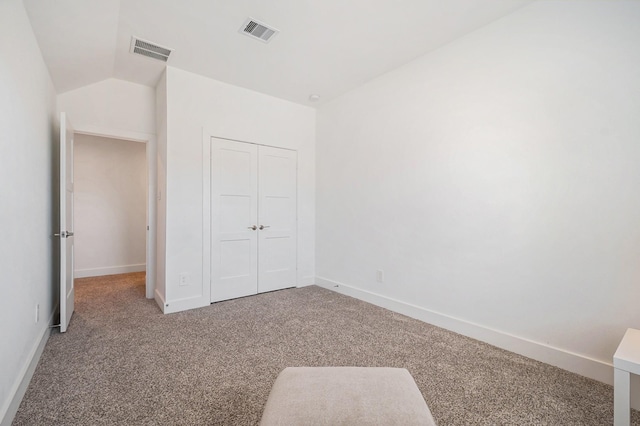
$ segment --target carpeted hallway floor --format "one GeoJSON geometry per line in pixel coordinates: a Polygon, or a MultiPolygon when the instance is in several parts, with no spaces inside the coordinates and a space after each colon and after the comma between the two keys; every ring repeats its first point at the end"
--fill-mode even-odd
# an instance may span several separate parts
{"type": "MultiPolygon", "coordinates": [[[[287,366],[386,366],[407,368],[414,377],[439,425],[612,425],[613,413],[613,387],[499,349],[315,286],[281,291],[215,304],[205,308],[163,316],[154,301],[144,299],[144,273],[76,279],[76,310],[67,333],[52,333],[13,425],[254,425],[258,423],[270,389],[279,372],[287,366]]],[[[631,424],[640,425],[640,414],[634,411],[631,424]]]]}

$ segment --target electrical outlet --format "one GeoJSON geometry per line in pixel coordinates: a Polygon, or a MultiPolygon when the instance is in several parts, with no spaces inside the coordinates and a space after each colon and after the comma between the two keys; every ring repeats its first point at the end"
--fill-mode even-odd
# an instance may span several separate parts
{"type": "Polygon", "coordinates": [[[376,271],[376,278],[377,282],[382,283],[384,282],[384,271],[379,269],[379,270],[376,271]]]}
{"type": "Polygon", "coordinates": [[[179,286],[185,286],[189,285],[189,275],[186,273],[181,273],[179,279],[179,286]]]}
{"type": "Polygon", "coordinates": [[[35,322],[38,323],[39,321],[39,304],[36,304],[35,311],[35,322]]]}

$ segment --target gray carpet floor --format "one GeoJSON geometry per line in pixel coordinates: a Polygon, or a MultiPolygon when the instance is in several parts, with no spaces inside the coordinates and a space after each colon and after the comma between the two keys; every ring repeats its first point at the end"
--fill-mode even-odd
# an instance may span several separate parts
{"type": "MultiPolygon", "coordinates": [[[[438,425],[611,425],[613,418],[613,387],[532,360],[315,286],[280,291],[219,303],[204,308],[163,316],[154,302],[144,298],[144,274],[140,273],[76,280],[76,310],[67,333],[52,333],[13,425],[257,425],[270,390],[279,372],[287,366],[383,366],[407,368],[415,379],[438,425]]],[[[633,411],[632,424],[640,425],[640,413],[633,411]]]]}

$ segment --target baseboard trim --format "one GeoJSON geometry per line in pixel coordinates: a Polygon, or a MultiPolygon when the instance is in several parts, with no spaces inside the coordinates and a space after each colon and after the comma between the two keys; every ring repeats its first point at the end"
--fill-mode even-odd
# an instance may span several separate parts
{"type": "Polygon", "coordinates": [[[25,363],[9,393],[9,397],[7,401],[0,412],[1,421],[0,426],[9,426],[11,425],[29,385],[41,356],[51,333],[51,329],[48,325],[53,323],[53,314],[46,326],[41,332],[39,338],[27,357],[29,361],[25,363]]]}
{"type": "MultiPolygon", "coordinates": [[[[545,344],[507,333],[454,317],[358,288],[322,277],[316,277],[315,281],[318,286],[365,301],[390,310],[487,343],[492,345],[566,370],[608,384],[613,384],[613,364],[545,344]]],[[[640,399],[636,396],[632,401],[632,406],[636,409],[640,408],[640,399]]]]}
{"type": "Polygon", "coordinates": [[[154,298],[159,307],[164,314],[165,312],[165,300],[164,298],[157,288],[156,288],[154,292],[154,298]]]}
{"type": "Polygon", "coordinates": [[[128,273],[137,272],[142,272],[146,271],[146,264],[137,264],[116,266],[99,268],[80,269],[74,271],[74,278],[80,278],[111,275],[128,273]]]}
{"type": "Polygon", "coordinates": [[[165,301],[163,311],[164,315],[165,314],[175,313],[191,309],[199,308],[209,306],[211,302],[206,298],[202,296],[196,296],[192,297],[173,300],[169,300],[165,301]]]}
{"type": "Polygon", "coordinates": [[[300,278],[297,287],[299,288],[309,286],[314,284],[315,282],[315,277],[313,276],[305,276],[300,278]]]}

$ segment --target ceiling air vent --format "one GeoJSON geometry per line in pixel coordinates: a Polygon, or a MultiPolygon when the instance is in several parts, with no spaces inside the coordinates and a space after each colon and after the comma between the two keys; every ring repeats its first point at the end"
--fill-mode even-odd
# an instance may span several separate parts
{"type": "Polygon", "coordinates": [[[248,18],[240,29],[240,33],[244,34],[262,41],[268,43],[279,31],[263,23],[251,18],[248,18]]]}
{"type": "Polygon", "coordinates": [[[132,37],[130,49],[130,53],[142,55],[147,57],[165,62],[167,62],[170,55],[173,49],[168,48],[160,46],[151,42],[140,39],[136,37],[132,37]]]}

